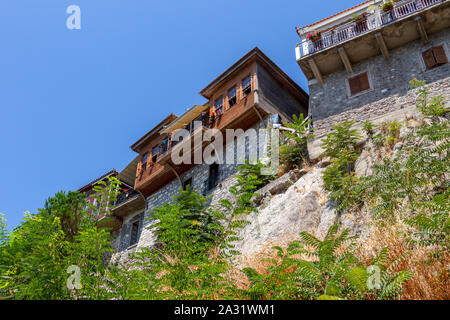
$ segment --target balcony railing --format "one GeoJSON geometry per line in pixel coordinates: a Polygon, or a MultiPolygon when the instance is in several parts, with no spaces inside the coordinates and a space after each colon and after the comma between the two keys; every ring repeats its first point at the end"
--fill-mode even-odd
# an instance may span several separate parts
{"type": "Polygon", "coordinates": [[[141,195],[133,189],[132,189],[125,192],[121,192],[117,197],[117,199],[115,203],[114,204],[115,207],[119,206],[126,202],[139,196],[141,195]]]}
{"type": "Polygon", "coordinates": [[[406,17],[415,13],[426,9],[439,3],[444,2],[448,0],[404,0],[406,1],[397,2],[393,10],[386,12],[380,11],[370,14],[363,19],[336,27],[334,30],[325,32],[322,34],[320,39],[314,41],[308,40],[304,40],[301,47],[299,47],[301,57],[322,51],[335,45],[360,36],[380,27],[394,22],[399,19],[406,17]]]}

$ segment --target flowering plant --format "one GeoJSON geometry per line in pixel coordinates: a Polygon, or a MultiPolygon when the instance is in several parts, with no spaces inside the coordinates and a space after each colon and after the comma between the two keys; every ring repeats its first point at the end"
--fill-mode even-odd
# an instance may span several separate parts
{"type": "Polygon", "coordinates": [[[393,9],[395,4],[394,1],[391,0],[389,1],[384,2],[382,6],[382,10],[385,12],[387,12],[393,9]]]}
{"type": "Polygon", "coordinates": [[[321,32],[319,31],[315,31],[313,32],[308,34],[307,39],[312,41],[316,41],[320,39],[321,37],[321,32]]]}

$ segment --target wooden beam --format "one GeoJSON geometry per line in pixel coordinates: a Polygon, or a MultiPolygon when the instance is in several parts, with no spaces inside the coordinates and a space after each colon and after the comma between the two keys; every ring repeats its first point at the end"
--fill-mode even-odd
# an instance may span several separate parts
{"type": "Polygon", "coordinates": [[[352,65],[344,48],[343,47],[339,47],[341,48],[338,48],[339,55],[344,65],[346,70],[349,74],[353,73],[352,65]]]}
{"type": "Polygon", "coordinates": [[[387,47],[381,32],[379,32],[375,34],[375,37],[379,48],[383,55],[385,59],[385,60],[389,60],[389,51],[387,47]]]}
{"type": "Polygon", "coordinates": [[[429,41],[427,33],[424,26],[423,21],[420,16],[415,17],[415,19],[417,23],[417,28],[420,35],[424,44],[427,44],[429,41]]]}
{"type": "Polygon", "coordinates": [[[316,79],[317,79],[319,83],[323,84],[324,83],[322,75],[316,63],[313,58],[312,58],[308,60],[308,62],[316,79]]]}

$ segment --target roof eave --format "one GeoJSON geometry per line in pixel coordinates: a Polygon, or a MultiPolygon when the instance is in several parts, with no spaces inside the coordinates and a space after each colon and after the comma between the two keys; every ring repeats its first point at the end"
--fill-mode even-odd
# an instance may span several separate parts
{"type": "Polygon", "coordinates": [[[137,153],[139,153],[139,146],[140,146],[145,143],[153,136],[163,129],[164,126],[169,124],[177,118],[178,117],[174,114],[172,113],[168,116],[146,134],[143,136],[137,141],[132,145],[131,144],[130,148],[137,153]]]}

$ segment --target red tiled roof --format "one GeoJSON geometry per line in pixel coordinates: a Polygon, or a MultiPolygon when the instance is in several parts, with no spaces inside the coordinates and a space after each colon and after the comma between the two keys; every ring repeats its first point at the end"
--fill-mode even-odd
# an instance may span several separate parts
{"type": "Polygon", "coordinates": [[[369,0],[364,2],[350,8],[335,14],[329,17],[323,19],[312,24],[304,26],[300,28],[295,27],[298,34],[300,29],[311,27],[320,23],[324,21],[328,20],[337,16],[341,14],[352,10],[364,5],[368,3],[373,2],[373,0],[369,0]]]}

